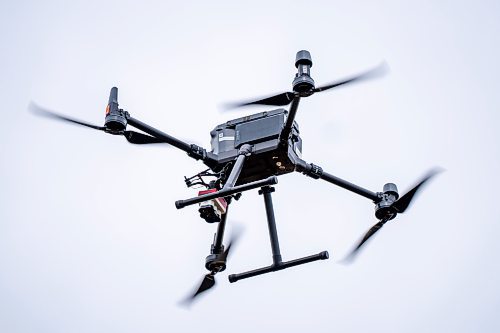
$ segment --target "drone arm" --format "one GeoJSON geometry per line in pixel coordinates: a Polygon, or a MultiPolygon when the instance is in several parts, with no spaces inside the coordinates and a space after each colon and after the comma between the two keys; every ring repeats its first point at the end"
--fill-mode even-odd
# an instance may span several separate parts
{"type": "Polygon", "coordinates": [[[291,132],[294,121],[298,108],[300,100],[300,97],[296,96],[292,101],[286,122],[280,134],[280,143],[286,145],[291,132]]]}
{"type": "MultiPolygon", "coordinates": [[[[242,170],[246,155],[250,154],[252,146],[248,145],[244,145],[239,149],[239,154],[225,184],[219,193],[229,190],[233,188],[242,170]]],[[[231,198],[227,198],[226,200],[228,204],[225,212],[222,216],[221,221],[219,222],[213,246],[213,251],[217,252],[218,250],[220,253],[223,248],[223,241],[224,233],[229,205],[231,201],[231,198]]]]}
{"type": "Polygon", "coordinates": [[[234,186],[237,181],[243,167],[246,157],[250,155],[253,147],[247,144],[243,144],[239,150],[239,154],[229,175],[223,188],[224,190],[227,189],[234,187],[234,186]]]}
{"type": "Polygon", "coordinates": [[[312,178],[317,179],[322,179],[333,184],[350,191],[367,198],[372,200],[374,202],[379,202],[380,198],[378,194],[374,192],[370,191],[359,186],[342,179],[323,171],[321,167],[311,163],[309,164],[302,160],[300,160],[296,166],[296,171],[300,172],[312,178]]]}
{"type": "Polygon", "coordinates": [[[128,124],[153,136],[154,137],[164,141],[164,142],[184,151],[191,157],[197,160],[201,159],[204,161],[208,158],[205,149],[194,144],[189,144],[182,141],[165,133],[142,122],[141,121],[130,116],[128,116],[127,119],[128,124]]]}
{"type": "Polygon", "coordinates": [[[228,213],[230,200],[228,200],[228,205],[226,208],[226,212],[222,215],[221,220],[218,224],[217,230],[213,245],[213,249],[214,253],[218,253],[222,252],[223,246],[223,242],[225,227],[226,226],[227,214],[228,213]]]}

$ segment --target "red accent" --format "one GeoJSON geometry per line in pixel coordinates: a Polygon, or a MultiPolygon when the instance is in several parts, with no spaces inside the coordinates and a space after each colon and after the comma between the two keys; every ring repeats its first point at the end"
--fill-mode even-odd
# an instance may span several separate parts
{"type": "Polygon", "coordinates": [[[217,192],[217,189],[209,189],[207,190],[199,191],[198,196],[199,196],[211,193],[217,192]]]}
{"type": "MultiPolygon", "coordinates": [[[[211,200],[223,214],[226,212],[227,207],[227,203],[225,199],[223,198],[217,198],[211,200]]],[[[217,189],[207,189],[209,190],[205,190],[199,191],[198,196],[201,196],[206,194],[213,193],[217,192],[217,189]]]]}

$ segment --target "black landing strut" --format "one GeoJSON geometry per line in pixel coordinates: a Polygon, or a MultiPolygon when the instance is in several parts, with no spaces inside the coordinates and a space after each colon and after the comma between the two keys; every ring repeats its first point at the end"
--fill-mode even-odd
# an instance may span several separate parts
{"type": "Polygon", "coordinates": [[[238,274],[233,274],[229,275],[229,281],[232,283],[242,279],[248,278],[259,275],[280,270],[299,265],[319,260],[324,260],[329,258],[328,252],[324,251],[317,254],[289,261],[283,263],[280,251],[277,231],[271,195],[275,190],[272,186],[263,186],[259,192],[264,198],[269,231],[271,245],[273,257],[273,264],[269,266],[253,270],[238,274]]]}

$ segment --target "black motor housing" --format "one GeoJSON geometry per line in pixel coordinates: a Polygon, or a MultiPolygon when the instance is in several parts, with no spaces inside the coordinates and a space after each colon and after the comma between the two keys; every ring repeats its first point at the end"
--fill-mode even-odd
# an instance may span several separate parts
{"type": "Polygon", "coordinates": [[[122,133],[125,129],[127,124],[127,120],[123,111],[118,108],[118,99],[117,101],[118,87],[113,87],[110,92],[109,100],[106,109],[106,115],[105,122],[104,126],[106,127],[107,131],[114,134],[118,134],[122,133]]]}
{"type": "Polygon", "coordinates": [[[310,74],[310,69],[312,66],[312,59],[309,51],[303,50],[297,52],[296,57],[295,65],[298,70],[298,72],[292,84],[294,91],[301,93],[308,92],[314,89],[315,83],[310,74]]]}

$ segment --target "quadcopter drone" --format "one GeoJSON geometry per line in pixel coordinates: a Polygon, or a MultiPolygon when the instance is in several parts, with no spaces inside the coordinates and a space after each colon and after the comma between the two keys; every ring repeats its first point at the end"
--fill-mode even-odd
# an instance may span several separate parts
{"type": "Polygon", "coordinates": [[[369,229],[347,258],[353,258],[367,240],[398,214],[405,212],[417,192],[438,171],[434,170],[430,172],[408,192],[399,197],[397,186],[392,183],[384,184],[382,192],[372,192],[326,172],[318,165],[304,161],[301,157],[302,151],[302,141],[295,118],[300,100],[316,93],[378,76],[384,72],[384,64],[363,73],[316,88],[311,75],[312,60],[309,51],[302,50],[297,53],[295,64],[297,71],[292,84],[293,91],[247,102],[232,104],[231,108],[253,105],[280,106],[290,105],[288,110],[281,108],[231,120],[217,126],[211,132],[211,150],[209,151],[195,144],[189,144],[148,125],[133,117],[126,111],[118,107],[118,88],[112,87],[106,111],[104,126],[97,126],[62,115],[33,105],[31,109],[40,115],[74,123],[115,135],[122,135],[132,144],[147,144],[166,143],[186,152],[188,156],[196,160],[200,160],[209,168],[191,177],[185,177],[185,182],[188,187],[199,187],[203,188],[195,197],[174,202],[177,209],[198,204],[200,217],[209,223],[217,223],[217,230],[205,266],[209,273],[204,277],[200,286],[188,300],[193,300],[197,295],[215,286],[215,274],[225,270],[228,255],[236,238],[234,237],[224,247],[223,240],[229,206],[234,200],[238,200],[243,192],[258,189],[264,200],[272,252],[272,265],[229,276],[230,283],[259,275],[329,258],[327,251],[288,261],[283,261],[280,250],[272,200],[273,186],[278,183],[278,176],[294,172],[298,172],[315,179],[321,179],[371,200],[375,206],[375,215],[379,222],[369,229]],[[135,127],[145,133],[127,130],[127,126],[135,127]]]}

